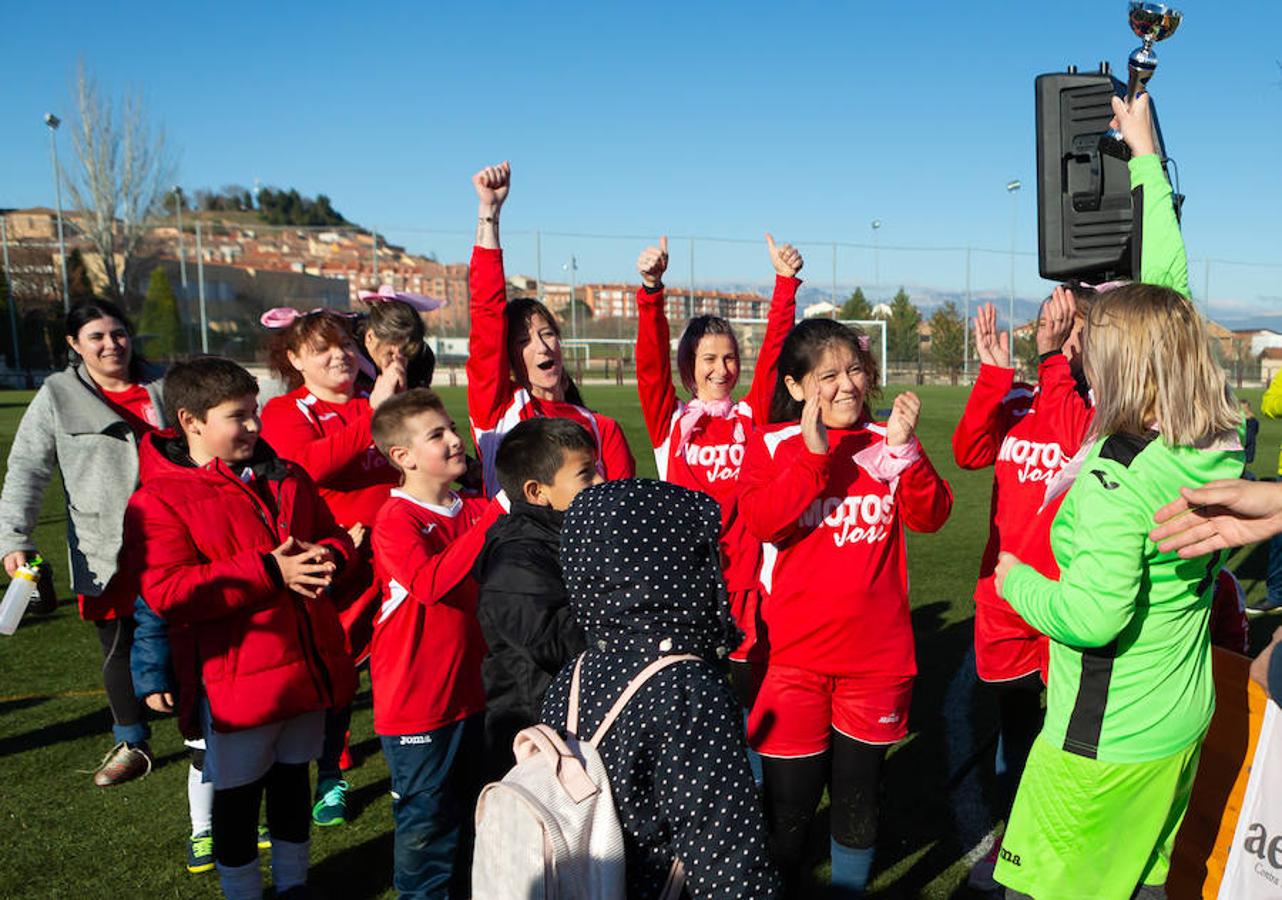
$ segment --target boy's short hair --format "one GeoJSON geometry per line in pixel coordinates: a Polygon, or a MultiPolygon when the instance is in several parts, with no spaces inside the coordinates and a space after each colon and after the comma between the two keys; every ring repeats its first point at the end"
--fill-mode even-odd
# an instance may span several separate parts
{"type": "Polygon", "coordinates": [[[214,356],[203,356],[175,363],[166,373],[163,385],[163,397],[167,423],[176,430],[181,430],[177,412],[184,409],[203,423],[209,410],[225,402],[259,394],[259,386],[256,379],[243,367],[230,359],[214,356]]]}
{"type": "Polygon", "coordinates": [[[498,483],[510,499],[520,499],[523,495],[523,486],[530,479],[549,486],[563,463],[565,451],[583,451],[596,454],[597,446],[593,436],[579,424],[569,419],[540,417],[519,422],[503,439],[497,451],[495,464],[498,483]]]}
{"type": "Polygon", "coordinates": [[[391,462],[390,451],[393,446],[407,446],[409,439],[405,427],[406,419],[424,412],[434,410],[448,417],[448,413],[439,395],[429,388],[414,388],[392,396],[381,403],[374,413],[371,423],[372,436],[377,449],[391,462]]]}

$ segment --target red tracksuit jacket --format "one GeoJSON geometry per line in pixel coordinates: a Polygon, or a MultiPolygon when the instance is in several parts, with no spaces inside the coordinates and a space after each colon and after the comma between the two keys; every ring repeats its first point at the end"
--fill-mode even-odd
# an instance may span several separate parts
{"type": "Polygon", "coordinates": [[[1008,606],[993,589],[993,574],[1000,550],[1010,552],[1048,578],[1057,579],[1059,572],[1050,544],[1050,529],[1063,495],[1042,509],[1047,482],[1068,463],[1080,447],[1093,417],[1093,409],[1080,393],[1065,356],[1055,352],[1039,365],[1038,388],[1015,382],[1013,369],[982,365],[953,438],[954,460],[964,469],[994,468],[990,532],[975,592],[975,603],[1008,606]]]}
{"type": "Polygon", "coordinates": [[[593,434],[598,445],[599,465],[606,480],[635,477],[635,462],[620,426],[613,419],[570,403],[546,401],[535,397],[512,381],[509,364],[505,315],[506,285],[501,251],[476,246],[473,250],[469,276],[471,323],[469,338],[469,357],[466,365],[468,408],[474,442],[483,467],[487,494],[492,496],[499,491],[494,465],[497,449],[503,438],[519,421],[540,416],[569,418],[577,422],[593,434]]]}
{"type": "Polygon", "coordinates": [[[383,600],[376,617],[370,659],[376,733],[389,736],[419,734],[456,722],[486,709],[480,668],[487,649],[476,616],[477,586],[470,572],[484,542],[486,531],[502,511],[498,501],[475,497],[460,498],[450,507],[432,506],[395,489],[375,521],[372,540],[377,574],[383,600]]]}
{"type": "Polygon", "coordinates": [[[136,554],[143,599],[169,626],[175,672],[179,681],[180,726],[187,737],[200,736],[196,702],[202,691],[208,699],[215,730],[229,732],[286,720],[301,714],[350,702],[356,678],[336,612],[327,594],[311,601],[285,588],[268,554],[289,537],[329,546],[342,562],[354,551],[349,537],[334,521],[305,471],[279,458],[261,440],[252,469],[252,484],[219,460],[197,469],[186,457],[186,444],[169,432],[148,434],[141,449],[140,487],[129,502],[126,515],[126,545],[136,554]]]}
{"type": "Polygon", "coordinates": [[[930,533],[942,527],[951,512],[953,497],[949,485],[938,474],[916,442],[894,454],[920,454],[887,482],[876,477],[854,458],[863,451],[884,452],[885,425],[867,422],[849,430],[828,429],[830,448],[826,456],[810,453],[796,423],[775,424],[755,433],[750,439],[741,476],[740,512],[750,533],[765,543],[760,581],[766,596],[762,610],[768,661],[836,676],[875,675],[906,678],[916,673],[903,528],[930,533]]]}
{"type": "Polygon", "coordinates": [[[721,507],[722,530],[721,547],[726,589],[733,592],[756,588],[761,544],[748,534],[737,511],[740,472],[748,436],[757,427],[767,423],[780,350],[795,320],[795,299],[800,279],[777,276],[767,327],[747,396],[736,404],[728,418],[704,417],[696,426],[683,453],[677,451],[680,440],[679,421],[687,405],[678,399],[671,376],[670,335],[662,290],[651,293],[643,287],[637,293],[639,324],[636,348],[638,392],[660,479],[711,495],[721,507]]]}

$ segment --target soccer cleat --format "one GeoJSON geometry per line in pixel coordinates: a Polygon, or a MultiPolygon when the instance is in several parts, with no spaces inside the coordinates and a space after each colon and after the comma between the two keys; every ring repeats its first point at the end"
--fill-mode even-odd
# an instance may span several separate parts
{"type": "Polygon", "coordinates": [[[346,823],[347,806],[346,795],[349,785],[345,780],[329,780],[317,785],[317,799],[312,812],[313,821],[317,826],[324,827],[340,825],[346,823]]]}
{"type": "Polygon", "coordinates": [[[205,830],[189,838],[187,858],[187,870],[193,874],[211,871],[215,868],[215,860],[213,852],[213,839],[211,830],[205,830]]]}
{"type": "Polygon", "coordinates": [[[261,850],[271,849],[272,841],[269,829],[265,824],[259,824],[257,834],[257,847],[261,850]]]}
{"type": "Polygon", "coordinates": [[[1272,612],[1282,608],[1282,599],[1275,599],[1268,597],[1254,604],[1247,606],[1245,612],[1250,616],[1259,615],[1272,612]]]}
{"type": "Polygon", "coordinates": [[[131,748],[124,741],[116,745],[105,756],[93,776],[94,784],[98,786],[114,786],[150,774],[152,767],[152,757],[147,743],[141,743],[131,748]]]}

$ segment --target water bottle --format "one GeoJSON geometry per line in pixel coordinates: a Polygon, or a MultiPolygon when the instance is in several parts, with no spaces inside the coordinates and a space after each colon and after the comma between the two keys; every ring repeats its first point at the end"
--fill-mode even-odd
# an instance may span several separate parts
{"type": "Polygon", "coordinates": [[[39,568],[42,562],[40,556],[36,556],[17,569],[0,603],[0,635],[12,635],[16,630],[32,598],[38,590],[39,568]]]}

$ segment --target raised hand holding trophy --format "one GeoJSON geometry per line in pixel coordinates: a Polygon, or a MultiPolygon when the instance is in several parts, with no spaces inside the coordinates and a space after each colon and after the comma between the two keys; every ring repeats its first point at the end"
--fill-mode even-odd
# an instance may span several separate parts
{"type": "MultiPolygon", "coordinates": [[[[1152,45],[1173,35],[1182,21],[1182,13],[1163,2],[1146,2],[1142,0],[1129,0],[1129,24],[1136,35],[1144,42],[1131,53],[1128,61],[1129,75],[1126,100],[1128,104],[1145,91],[1148,82],[1155,72],[1158,61],[1152,45]]],[[[1111,130],[1101,138],[1101,152],[1124,159],[1129,158],[1130,153],[1120,134],[1111,130]]]]}

